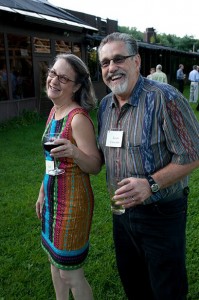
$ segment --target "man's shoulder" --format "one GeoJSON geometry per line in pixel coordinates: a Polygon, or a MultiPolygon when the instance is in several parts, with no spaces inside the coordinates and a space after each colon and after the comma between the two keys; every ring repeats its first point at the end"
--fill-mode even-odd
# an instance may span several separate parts
{"type": "Polygon", "coordinates": [[[155,72],[151,75],[151,79],[155,80],[159,75],[157,72],[155,72]]]}
{"type": "Polygon", "coordinates": [[[179,92],[176,88],[171,85],[170,84],[157,81],[151,81],[150,84],[145,85],[145,89],[147,92],[151,92],[158,97],[161,95],[166,101],[173,100],[179,98],[179,92]]]}

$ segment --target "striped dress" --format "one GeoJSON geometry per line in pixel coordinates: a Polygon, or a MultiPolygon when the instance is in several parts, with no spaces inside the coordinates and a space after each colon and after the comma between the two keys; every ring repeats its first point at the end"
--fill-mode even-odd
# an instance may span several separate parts
{"type": "MultiPolygon", "coordinates": [[[[45,199],[42,214],[42,247],[48,254],[50,262],[58,268],[65,270],[71,270],[80,268],[83,264],[88,255],[89,243],[89,237],[94,205],[94,201],[93,194],[90,182],[89,175],[83,172],[71,158],[60,158],[58,165],[61,168],[65,169],[65,173],[57,176],[44,175],[44,187],[45,199]]],[[[44,133],[61,132],[61,137],[66,138],[74,144],[76,144],[72,136],[71,121],[76,114],[83,114],[89,119],[90,119],[86,111],[81,108],[77,108],[73,110],[64,118],[60,120],[54,120],[54,107],[49,116],[44,133]]],[[[52,160],[47,151],[45,151],[45,156],[46,160],[52,160]]]]}

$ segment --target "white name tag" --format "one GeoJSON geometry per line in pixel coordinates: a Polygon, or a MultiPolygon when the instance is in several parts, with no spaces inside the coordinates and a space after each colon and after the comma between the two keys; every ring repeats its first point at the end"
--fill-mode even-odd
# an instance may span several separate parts
{"type": "Polygon", "coordinates": [[[106,146],[111,147],[120,147],[122,146],[123,132],[122,130],[109,130],[107,133],[106,146]]]}
{"type": "Polygon", "coordinates": [[[54,170],[54,161],[52,161],[46,160],[46,174],[49,174],[49,171],[54,170]]]}

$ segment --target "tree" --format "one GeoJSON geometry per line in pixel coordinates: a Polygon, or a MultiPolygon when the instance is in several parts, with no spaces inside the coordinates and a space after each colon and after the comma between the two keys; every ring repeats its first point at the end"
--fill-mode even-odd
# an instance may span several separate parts
{"type": "MultiPolygon", "coordinates": [[[[177,35],[171,34],[167,34],[163,33],[161,34],[156,34],[156,41],[152,40],[151,39],[151,43],[154,43],[173,48],[178,50],[185,51],[190,51],[199,52],[199,40],[193,38],[195,37],[191,36],[186,35],[182,38],[175,36],[177,35]]],[[[136,27],[131,27],[119,26],[119,31],[125,33],[127,33],[131,35],[136,39],[140,41],[144,41],[144,33],[138,31],[136,27]]]]}
{"type": "Polygon", "coordinates": [[[132,35],[136,40],[143,41],[144,37],[144,33],[143,33],[139,31],[138,31],[136,27],[131,27],[119,26],[119,32],[126,33],[132,35]]]}

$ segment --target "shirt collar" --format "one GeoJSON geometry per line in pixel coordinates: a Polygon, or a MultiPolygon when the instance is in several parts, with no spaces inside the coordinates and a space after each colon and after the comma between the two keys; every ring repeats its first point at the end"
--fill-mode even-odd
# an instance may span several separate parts
{"type": "Polygon", "coordinates": [[[132,91],[130,98],[130,102],[132,106],[138,106],[139,98],[141,93],[143,89],[144,83],[144,79],[140,74],[139,76],[135,86],[132,91]]]}

